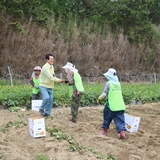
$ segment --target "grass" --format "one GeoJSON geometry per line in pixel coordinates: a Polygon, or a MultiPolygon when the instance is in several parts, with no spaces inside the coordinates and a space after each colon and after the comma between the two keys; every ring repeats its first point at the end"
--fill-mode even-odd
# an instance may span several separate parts
{"type": "Polygon", "coordinates": [[[36,160],[50,160],[47,155],[44,154],[44,153],[40,153],[36,155],[36,160]]]}

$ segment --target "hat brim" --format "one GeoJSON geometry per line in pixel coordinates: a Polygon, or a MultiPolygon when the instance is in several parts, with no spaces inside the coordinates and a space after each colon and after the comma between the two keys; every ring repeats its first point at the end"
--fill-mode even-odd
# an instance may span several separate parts
{"type": "Polygon", "coordinates": [[[112,76],[107,72],[103,74],[106,78],[110,80],[111,79],[115,79],[115,76],[112,76]]]}
{"type": "Polygon", "coordinates": [[[107,72],[103,74],[105,77],[109,76],[108,73],[109,72],[107,72]]]}
{"type": "Polygon", "coordinates": [[[75,69],[73,67],[66,65],[61,68],[65,69],[75,69]]]}
{"type": "Polygon", "coordinates": [[[65,69],[67,68],[67,67],[66,65],[61,68],[65,69]]]}

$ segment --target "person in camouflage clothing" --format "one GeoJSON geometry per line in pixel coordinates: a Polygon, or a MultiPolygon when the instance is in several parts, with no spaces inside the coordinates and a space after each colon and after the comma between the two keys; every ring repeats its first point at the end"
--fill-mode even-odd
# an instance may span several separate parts
{"type": "Polygon", "coordinates": [[[78,71],[72,63],[68,62],[67,63],[64,67],[61,68],[65,69],[65,71],[67,74],[67,79],[69,79],[65,81],[69,86],[69,93],[71,98],[72,96],[71,105],[71,112],[72,118],[69,120],[71,121],[75,123],[76,123],[78,114],[78,110],[80,105],[80,101],[84,91],[84,87],[83,86],[81,77],[79,73],[78,72],[78,71]]]}

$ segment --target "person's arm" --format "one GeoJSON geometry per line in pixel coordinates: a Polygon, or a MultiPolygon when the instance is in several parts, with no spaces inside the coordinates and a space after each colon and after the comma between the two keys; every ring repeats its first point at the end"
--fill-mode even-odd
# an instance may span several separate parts
{"type": "Polygon", "coordinates": [[[101,100],[105,97],[106,97],[107,94],[109,90],[109,84],[108,81],[105,85],[103,92],[98,98],[100,100],[101,100]]]}
{"type": "Polygon", "coordinates": [[[37,89],[39,89],[39,86],[35,85],[34,80],[33,82],[33,78],[30,78],[29,82],[32,86],[33,87],[37,89]]]}
{"type": "Polygon", "coordinates": [[[51,74],[48,70],[47,68],[43,68],[43,72],[45,76],[49,79],[53,81],[59,82],[63,81],[62,80],[52,75],[51,74]]]}
{"type": "Polygon", "coordinates": [[[29,81],[29,82],[33,87],[34,85],[33,78],[30,78],[29,81]]]}
{"type": "Polygon", "coordinates": [[[74,72],[70,71],[67,73],[68,83],[69,85],[73,85],[74,83],[74,78],[73,80],[74,76],[74,72]]]}
{"type": "Polygon", "coordinates": [[[34,86],[33,77],[35,76],[35,72],[33,71],[31,76],[29,80],[29,83],[33,86],[34,86]]]}

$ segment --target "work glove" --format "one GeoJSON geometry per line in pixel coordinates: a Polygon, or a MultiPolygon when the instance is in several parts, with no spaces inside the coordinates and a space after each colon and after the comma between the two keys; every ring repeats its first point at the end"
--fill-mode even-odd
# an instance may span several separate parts
{"type": "Polygon", "coordinates": [[[98,98],[98,100],[102,100],[106,95],[106,93],[104,91],[98,98]]]}
{"type": "Polygon", "coordinates": [[[100,105],[101,105],[101,100],[103,99],[100,95],[97,100],[97,104],[100,105]]]}
{"type": "Polygon", "coordinates": [[[39,86],[34,85],[34,88],[39,89],[39,86]]]}
{"type": "Polygon", "coordinates": [[[102,100],[103,99],[100,95],[98,98],[98,100],[102,100]]]}

